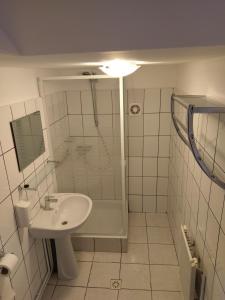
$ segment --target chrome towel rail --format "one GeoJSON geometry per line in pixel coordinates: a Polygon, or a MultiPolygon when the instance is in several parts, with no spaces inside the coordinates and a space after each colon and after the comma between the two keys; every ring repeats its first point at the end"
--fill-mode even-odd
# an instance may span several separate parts
{"type": "Polygon", "coordinates": [[[213,173],[208,167],[202,158],[200,154],[196,144],[196,140],[194,134],[194,126],[193,124],[194,114],[202,114],[221,113],[225,113],[225,106],[208,101],[210,100],[206,96],[198,95],[199,96],[193,95],[177,95],[173,94],[171,97],[171,114],[174,126],[179,136],[182,140],[189,148],[191,150],[194,157],[200,167],[207,176],[214,182],[222,188],[225,189],[225,182],[213,173]],[[182,106],[186,111],[186,126],[175,116],[176,112],[175,111],[175,102],[182,106]],[[187,137],[182,133],[182,129],[186,133],[187,137]]]}

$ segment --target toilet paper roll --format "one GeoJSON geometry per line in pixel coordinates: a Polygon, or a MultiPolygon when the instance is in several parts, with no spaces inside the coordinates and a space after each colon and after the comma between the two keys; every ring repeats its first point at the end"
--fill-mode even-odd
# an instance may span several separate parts
{"type": "Polygon", "coordinates": [[[18,201],[15,205],[17,220],[19,228],[20,227],[27,227],[29,226],[30,218],[30,202],[26,201],[18,201]]]}
{"type": "Polygon", "coordinates": [[[9,274],[12,272],[16,265],[18,261],[18,257],[15,254],[7,253],[0,259],[0,273],[4,275],[9,274]]]}
{"type": "Polygon", "coordinates": [[[0,299],[5,300],[13,300],[16,295],[13,289],[12,288],[10,281],[10,279],[8,275],[1,275],[0,273],[0,299]]]}

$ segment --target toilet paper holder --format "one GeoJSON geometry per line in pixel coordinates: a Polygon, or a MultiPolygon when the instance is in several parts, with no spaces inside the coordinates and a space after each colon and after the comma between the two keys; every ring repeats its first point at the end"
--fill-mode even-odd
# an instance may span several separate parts
{"type": "MultiPolygon", "coordinates": [[[[10,271],[6,268],[0,266],[0,274],[5,275],[7,275],[9,272],[10,271]]],[[[4,250],[0,250],[0,259],[4,257],[5,255],[5,254],[4,250]]]]}

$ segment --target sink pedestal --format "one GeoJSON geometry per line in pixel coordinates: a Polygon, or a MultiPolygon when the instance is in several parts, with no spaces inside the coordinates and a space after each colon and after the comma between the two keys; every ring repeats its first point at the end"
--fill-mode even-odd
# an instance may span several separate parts
{"type": "Polygon", "coordinates": [[[69,280],[73,279],[77,276],[78,272],[78,267],[76,259],[72,245],[70,235],[68,235],[62,238],[55,239],[56,252],[57,256],[58,277],[59,279],[64,280],[69,280]]]}

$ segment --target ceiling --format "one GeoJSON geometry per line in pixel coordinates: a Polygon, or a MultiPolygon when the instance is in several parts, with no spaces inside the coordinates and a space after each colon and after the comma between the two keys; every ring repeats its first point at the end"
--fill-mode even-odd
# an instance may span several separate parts
{"type": "Polygon", "coordinates": [[[70,54],[58,55],[24,56],[18,55],[0,54],[0,67],[14,67],[37,68],[61,68],[88,67],[88,68],[102,65],[106,61],[114,59],[123,59],[143,65],[158,64],[175,64],[199,60],[212,59],[225,56],[225,46],[218,47],[202,47],[186,48],[160,49],[148,50],[126,51],[84,53],[70,54]]]}
{"type": "Polygon", "coordinates": [[[224,32],[225,24],[224,12],[225,8],[225,1],[221,0],[192,0],[186,1],[174,0],[170,1],[160,0],[93,0],[47,0],[43,1],[17,0],[0,0],[0,27],[11,42],[19,54],[28,56],[33,55],[50,55],[72,53],[84,53],[141,50],[212,46],[225,45],[225,36],[224,32]]]}

